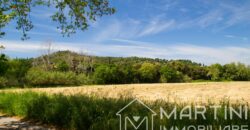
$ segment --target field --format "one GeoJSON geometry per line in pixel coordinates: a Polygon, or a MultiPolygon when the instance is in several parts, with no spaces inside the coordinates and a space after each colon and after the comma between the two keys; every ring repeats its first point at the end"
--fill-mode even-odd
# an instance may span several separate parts
{"type": "MultiPolygon", "coordinates": [[[[18,89],[8,89],[0,91],[0,112],[4,113],[11,116],[17,116],[22,117],[26,120],[32,120],[54,126],[59,129],[80,130],[115,130],[119,129],[119,119],[116,113],[129,103],[136,97],[140,99],[159,115],[155,116],[154,128],[157,129],[162,126],[169,128],[175,126],[180,129],[189,125],[198,126],[210,126],[216,129],[232,124],[239,126],[250,126],[250,118],[240,118],[234,115],[234,118],[229,120],[224,118],[231,116],[230,109],[224,109],[231,107],[237,111],[240,107],[248,106],[250,101],[250,82],[223,82],[219,83],[213,82],[207,83],[188,83],[166,84],[142,84],[120,85],[106,85],[73,87],[48,88],[18,89]],[[191,119],[186,118],[182,119],[166,118],[160,119],[160,108],[170,112],[176,107],[177,113],[180,113],[185,106],[190,105],[192,109],[191,113],[194,114],[194,108],[196,108],[196,103],[202,103],[207,111],[205,114],[206,119],[199,115],[197,119],[191,119]],[[213,109],[209,107],[215,103],[221,106],[218,110],[218,120],[214,119],[213,109]]],[[[134,104],[134,106],[127,108],[124,114],[132,118],[133,114],[146,116],[150,117],[150,112],[139,104],[134,104]]],[[[243,113],[239,113],[242,116],[250,117],[250,109],[246,107],[243,113]]],[[[146,128],[141,126],[139,130],[145,129],[146,128]]],[[[132,125],[127,127],[132,129],[132,125]]]]}
{"type": "Polygon", "coordinates": [[[158,84],[138,84],[116,85],[97,85],[93,86],[71,87],[45,88],[16,89],[6,90],[3,91],[15,91],[19,92],[22,91],[26,91],[45,92],[51,94],[56,94],[60,93],[64,95],[73,95],[77,94],[86,95],[90,95],[100,97],[116,98],[123,97],[128,97],[133,98],[135,97],[140,99],[153,101],[158,100],[164,100],[170,102],[191,102],[195,103],[214,102],[216,103],[222,100],[230,100],[230,102],[236,102],[241,101],[246,102],[250,102],[250,82],[210,82],[204,83],[190,83],[158,84]]]}

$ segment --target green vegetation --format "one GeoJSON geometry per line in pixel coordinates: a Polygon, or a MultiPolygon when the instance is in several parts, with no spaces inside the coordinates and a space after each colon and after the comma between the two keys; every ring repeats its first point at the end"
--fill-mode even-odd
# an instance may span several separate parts
{"type": "Polygon", "coordinates": [[[68,36],[71,34],[75,33],[78,29],[83,31],[87,29],[89,25],[89,23],[95,21],[99,17],[106,15],[110,15],[114,13],[115,9],[111,7],[108,0],[78,0],[74,1],[68,0],[25,0],[0,0],[0,38],[5,34],[4,27],[9,26],[8,24],[12,22],[16,22],[16,29],[21,31],[23,35],[22,40],[29,39],[27,32],[33,29],[34,24],[32,23],[31,12],[34,6],[39,6],[51,8],[54,8],[53,14],[51,16],[52,21],[59,23],[57,27],[60,29],[62,34],[68,36]]]}
{"type": "MultiPolygon", "coordinates": [[[[31,119],[45,123],[55,125],[62,128],[68,129],[91,130],[115,130],[119,129],[119,117],[115,115],[120,109],[127,105],[133,99],[127,98],[114,99],[91,97],[80,95],[67,96],[59,95],[52,95],[40,94],[32,92],[27,92],[23,93],[0,93],[0,110],[5,113],[11,115],[16,115],[21,116],[25,118],[31,119]]],[[[166,118],[160,119],[160,107],[169,112],[176,106],[178,114],[184,108],[185,104],[178,104],[160,101],[154,102],[145,102],[148,106],[154,110],[157,114],[155,118],[154,125],[155,129],[159,129],[159,125],[163,125],[167,127],[176,126],[180,128],[191,125],[197,126],[198,125],[211,125],[216,128],[220,125],[224,126],[227,125],[250,125],[250,119],[240,118],[235,115],[233,116],[233,120],[228,119],[227,121],[224,117],[225,115],[225,107],[229,107],[229,102],[225,101],[221,102],[222,107],[218,109],[217,120],[214,119],[213,109],[208,106],[213,104],[208,104],[205,106],[207,110],[205,114],[206,120],[200,115],[194,120],[194,109],[195,105],[192,105],[192,112],[193,118],[191,120],[185,117],[181,120],[180,118],[175,119],[171,118],[170,119],[166,118]]],[[[135,104],[127,109],[124,114],[128,116],[136,115],[145,116],[152,114],[152,113],[146,110],[141,104],[135,104]]],[[[240,111],[238,107],[243,104],[237,104],[231,105],[236,111],[240,111]]],[[[227,112],[229,118],[229,108],[227,112]]],[[[250,113],[248,113],[248,117],[250,117],[250,113]]]]}
{"type": "Polygon", "coordinates": [[[102,57],[83,55],[68,51],[60,51],[48,55],[44,55],[36,58],[24,59],[12,59],[2,54],[0,58],[0,87],[37,87],[73,85],[96,84],[121,84],[144,83],[165,83],[188,82],[211,81],[250,81],[250,67],[240,63],[232,63],[223,65],[215,64],[207,66],[187,60],[172,60],[156,59],[132,57],[123,58],[121,57],[102,57]]]}

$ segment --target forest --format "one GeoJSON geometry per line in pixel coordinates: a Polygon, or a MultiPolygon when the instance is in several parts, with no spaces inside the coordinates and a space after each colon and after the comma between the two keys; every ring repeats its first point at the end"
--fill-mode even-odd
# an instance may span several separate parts
{"type": "Polygon", "coordinates": [[[173,83],[188,82],[211,81],[250,81],[250,66],[240,63],[218,64],[206,65],[190,61],[191,60],[172,60],[132,57],[108,57],[92,56],[84,54],[81,54],[69,51],[59,51],[48,54],[45,54],[35,58],[9,58],[6,54],[1,54],[0,61],[0,88],[19,87],[37,87],[66,86],[73,85],[71,86],[98,84],[121,84],[144,83],[173,83]]]}

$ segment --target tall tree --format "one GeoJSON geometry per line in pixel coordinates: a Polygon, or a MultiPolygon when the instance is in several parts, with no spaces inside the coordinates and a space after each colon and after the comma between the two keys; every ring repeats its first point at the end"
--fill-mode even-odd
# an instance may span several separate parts
{"type": "Polygon", "coordinates": [[[84,30],[88,28],[90,21],[95,21],[97,17],[100,17],[104,15],[110,15],[114,13],[115,9],[111,7],[108,0],[0,0],[0,38],[6,33],[2,29],[9,24],[11,21],[15,20],[17,25],[16,28],[22,31],[23,35],[22,40],[29,39],[27,32],[33,28],[33,24],[30,17],[30,13],[32,12],[32,7],[39,6],[46,6],[51,8],[55,8],[56,10],[52,16],[51,15],[52,20],[59,23],[57,28],[59,28],[64,37],[69,35],[75,33],[77,29],[84,30]]]}

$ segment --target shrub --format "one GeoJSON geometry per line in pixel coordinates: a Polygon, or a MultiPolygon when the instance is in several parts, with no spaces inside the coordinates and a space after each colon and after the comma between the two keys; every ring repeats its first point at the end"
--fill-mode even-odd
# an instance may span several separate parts
{"type": "Polygon", "coordinates": [[[172,82],[182,82],[189,81],[190,79],[188,76],[184,75],[180,72],[176,70],[173,68],[171,68],[167,66],[163,66],[160,71],[161,77],[161,82],[167,82],[171,83],[172,82]]]}
{"type": "Polygon", "coordinates": [[[77,85],[80,83],[77,80],[77,75],[75,73],[71,72],[65,72],[51,71],[53,72],[45,71],[40,69],[34,68],[33,68],[29,70],[26,76],[27,83],[31,85],[38,86],[58,85],[77,85]]]}
{"type": "Polygon", "coordinates": [[[139,70],[140,75],[142,83],[143,82],[151,83],[154,82],[158,82],[158,71],[157,66],[151,63],[148,63],[146,62],[142,64],[139,70]]]}
{"type": "Polygon", "coordinates": [[[70,66],[64,61],[61,61],[61,62],[57,64],[57,70],[60,71],[65,72],[70,70],[70,66]]]}
{"type": "Polygon", "coordinates": [[[3,87],[5,87],[7,83],[8,82],[6,78],[2,77],[0,77],[0,88],[3,87]]]}
{"type": "Polygon", "coordinates": [[[120,83],[123,81],[119,78],[124,78],[123,75],[124,74],[120,71],[119,71],[118,67],[115,66],[101,65],[97,67],[94,73],[94,77],[95,83],[100,84],[111,84],[120,83]]]}
{"type": "Polygon", "coordinates": [[[86,74],[81,74],[77,75],[76,79],[77,77],[76,81],[77,79],[77,84],[81,85],[82,84],[92,84],[95,82],[90,78],[91,77],[86,75],[86,74]]]}
{"type": "MultiPolygon", "coordinates": [[[[40,94],[32,92],[16,93],[6,93],[0,92],[0,110],[5,113],[11,115],[16,115],[24,117],[28,119],[33,119],[40,122],[45,123],[52,124],[68,130],[115,130],[119,129],[119,118],[116,114],[119,110],[128,104],[133,99],[126,98],[122,98],[116,99],[112,98],[100,98],[88,96],[80,95],[75,95],[65,96],[60,94],[58,95],[52,95],[40,94]]],[[[248,119],[234,117],[233,120],[225,119],[225,114],[229,117],[229,110],[224,107],[233,107],[236,111],[241,106],[246,104],[236,103],[238,104],[231,104],[225,100],[218,105],[222,106],[217,109],[217,120],[214,119],[214,109],[209,106],[215,104],[209,104],[205,105],[206,111],[205,115],[206,119],[201,116],[197,116],[197,119],[193,119],[197,111],[191,111],[192,120],[188,119],[188,117],[184,117],[183,119],[179,119],[179,115],[175,120],[173,116],[169,119],[164,116],[161,120],[160,116],[161,114],[156,115],[154,119],[154,129],[160,129],[159,127],[163,125],[170,129],[171,126],[176,126],[179,130],[185,126],[199,126],[201,125],[208,126],[212,125],[217,130],[221,126],[227,126],[230,124],[237,126],[249,124],[250,118],[246,118],[248,119]]],[[[191,104],[173,103],[165,101],[159,101],[157,102],[145,102],[149,107],[157,113],[160,113],[160,107],[164,110],[168,112],[176,108],[176,113],[181,113],[183,108],[187,105],[192,107],[192,110],[198,107],[194,104],[190,105],[191,104]]],[[[148,116],[150,117],[152,113],[146,109],[143,105],[134,103],[132,106],[126,108],[124,112],[125,115],[130,117],[136,115],[144,116],[148,116]]],[[[130,124],[128,129],[135,129],[130,124]]],[[[146,129],[143,124],[140,129],[146,129]]],[[[249,117],[250,115],[248,111],[246,116],[249,117]]],[[[248,107],[246,111],[250,110],[248,107]]],[[[243,114],[242,117],[246,117],[243,114]]]]}
{"type": "Polygon", "coordinates": [[[4,75],[8,69],[9,68],[8,61],[7,57],[3,54],[0,54],[0,75],[4,75]]]}

